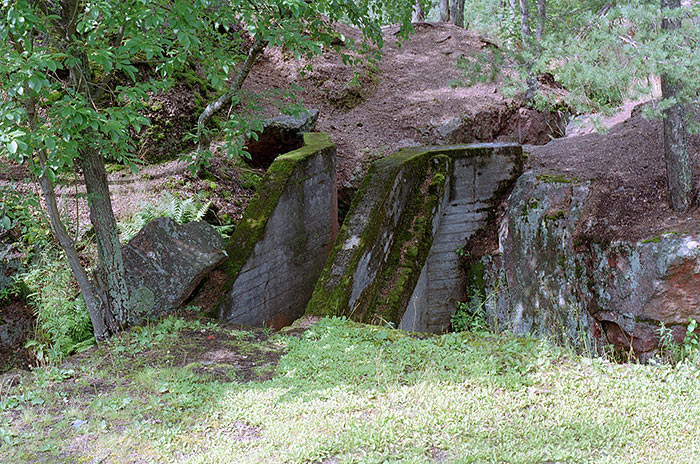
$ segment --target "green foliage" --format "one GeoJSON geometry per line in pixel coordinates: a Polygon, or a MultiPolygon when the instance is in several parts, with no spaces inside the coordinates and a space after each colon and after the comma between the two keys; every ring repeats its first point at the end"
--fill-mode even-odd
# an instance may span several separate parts
{"type": "Polygon", "coordinates": [[[65,259],[55,250],[47,248],[44,252],[44,259],[21,277],[28,289],[28,300],[36,316],[35,338],[27,343],[27,347],[31,349],[40,364],[55,364],[68,355],[94,345],[92,325],[84,302],[80,296],[73,280],[71,271],[65,259]]]}
{"type": "Polygon", "coordinates": [[[16,228],[21,238],[21,249],[27,255],[27,259],[31,258],[31,252],[35,249],[42,249],[50,243],[52,239],[48,223],[40,205],[39,198],[31,192],[19,192],[10,182],[8,186],[0,186],[0,233],[6,232],[16,228]]]}
{"type": "MultiPolygon", "coordinates": [[[[147,224],[153,220],[162,217],[169,217],[179,224],[184,224],[190,222],[201,221],[204,217],[212,204],[212,200],[204,201],[200,200],[199,196],[193,195],[186,198],[182,198],[178,195],[174,195],[167,191],[157,203],[145,203],[130,219],[120,222],[118,225],[120,232],[120,239],[122,243],[126,243],[132,238],[147,224]]],[[[230,227],[217,227],[220,233],[225,234],[230,227]]]]}
{"type": "Polygon", "coordinates": [[[698,327],[698,322],[691,318],[688,323],[683,341],[679,344],[674,341],[673,336],[673,332],[663,324],[659,327],[659,343],[662,361],[670,362],[673,366],[686,362],[695,365],[700,361],[700,336],[697,331],[698,327]]]}
{"type": "MultiPolygon", "coordinates": [[[[661,12],[658,1],[636,0],[621,2],[609,2],[605,0],[547,2],[547,18],[542,39],[535,40],[534,30],[537,19],[534,1],[528,2],[532,35],[524,44],[520,31],[520,15],[518,9],[513,10],[505,3],[489,0],[478,0],[469,4],[466,17],[475,28],[495,40],[498,46],[483,51],[479,57],[464,57],[459,65],[466,71],[468,81],[504,79],[504,93],[512,95],[526,88],[525,79],[532,74],[551,73],[569,92],[563,103],[582,112],[609,112],[628,98],[633,99],[651,95],[651,77],[666,74],[670,80],[683,84],[682,94],[679,98],[682,103],[695,103],[700,87],[694,71],[700,66],[700,58],[694,51],[695,45],[700,42],[700,30],[697,26],[700,4],[686,1],[680,9],[661,12]],[[669,33],[661,28],[662,16],[682,19],[682,28],[669,33]]],[[[666,102],[649,109],[649,115],[659,115],[662,108],[673,102],[666,102]]],[[[558,96],[539,95],[540,100],[558,96]]]]}
{"type": "Polygon", "coordinates": [[[456,332],[468,331],[477,333],[487,331],[489,328],[488,317],[486,313],[485,306],[487,300],[484,296],[482,291],[478,289],[474,289],[472,294],[467,302],[457,302],[456,309],[451,316],[450,321],[452,330],[456,332]]]}

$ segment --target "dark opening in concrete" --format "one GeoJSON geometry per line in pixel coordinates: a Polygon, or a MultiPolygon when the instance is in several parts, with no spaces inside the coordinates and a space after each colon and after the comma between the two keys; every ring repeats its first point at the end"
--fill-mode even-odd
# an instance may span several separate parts
{"type": "Polygon", "coordinates": [[[246,160],[247,164],[255,168],[267,169],[278,156],[285,153],[299,149],[303,146],[303,134],[297,131],[291,131],[286,128],[279,126],[269,126],[259,135],[258,140],[249,140],[247,151],[251,154],[251,158],[246,160]]]}

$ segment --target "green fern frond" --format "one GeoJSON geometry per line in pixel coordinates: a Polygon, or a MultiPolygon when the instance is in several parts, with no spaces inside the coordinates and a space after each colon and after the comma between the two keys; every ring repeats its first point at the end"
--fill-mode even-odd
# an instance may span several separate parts
{"type": "Polygon", "coordinates": [[[141,209],[128,220],[119,223],[120,239],[122,243],[128,242],[132,238],[147,224],[153,220],[160,217],[169,217],[179,224],[183,224],[202,220],[213,204],[211,200],[204,202],[196,195],[184,199],[169,192],[166,192],[157,203],[147,203],[142,205],[141,209]]]}

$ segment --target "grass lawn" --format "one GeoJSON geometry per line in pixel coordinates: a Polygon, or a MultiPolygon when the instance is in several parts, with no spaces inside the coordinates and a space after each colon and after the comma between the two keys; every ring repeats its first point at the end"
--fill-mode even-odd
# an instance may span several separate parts
{"type": "Polygon", "coordinates": [[[308,330],[295,329],[280,333],[252,330],[200,320],[169,318],[155,325],[130,331],[95,349],[70,358],[64,365],[0,377],[0,463],[17,463],[345,463],[696,463],[700,461],[700,368],[688,363],[675,367],[613,364],[603,360],[580,357],[537,340],[501,335],[467,333],[421,338],[395,330],[365,326],[337,319],[323,319],[308,330]]]}

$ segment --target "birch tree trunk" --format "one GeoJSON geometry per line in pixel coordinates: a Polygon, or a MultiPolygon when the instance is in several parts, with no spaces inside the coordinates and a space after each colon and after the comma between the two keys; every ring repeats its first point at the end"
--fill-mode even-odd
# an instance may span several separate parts
{"type": "MultiPolygon", "coordinates": [[[[686,114],[682,104],[678,103],[663,111],[664,147],[664,153],[667,175],[670,207],[677,212],[686,212],[692,205],[692,175],[686,137],[687,133],[685,123],[686,114]]],[[[667,75],[661,74],[662,99],[677,98],[681,90],[681,86],[667,75]]],[[[674,31],[681,27],[680,20],[664,18],[662,22],[662,28],[667,31],[674,31]]],[[[661,0],[661,8],[681,8],[680,0],[661,0]]]]}

